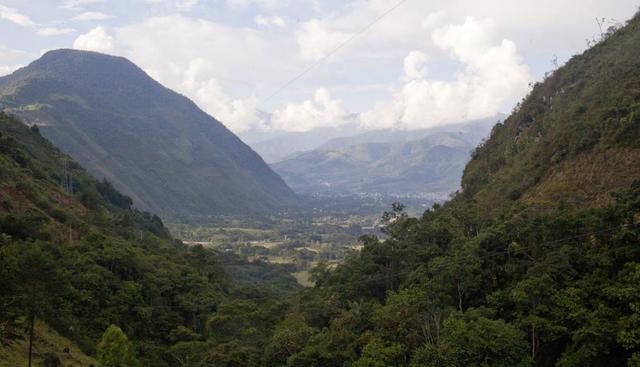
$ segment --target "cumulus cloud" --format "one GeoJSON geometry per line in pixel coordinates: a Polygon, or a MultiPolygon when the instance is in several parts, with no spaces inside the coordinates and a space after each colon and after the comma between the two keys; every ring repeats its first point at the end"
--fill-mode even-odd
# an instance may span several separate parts
{"type": "Polygon", "coordinates": [[[342,101],[332,98],[328,90],[321,88],[315,91],[314,100],[307,100],[300,104],[289,104],[284,108],[275,112],[272,118],[272,128],[290,131],[307,131],[317,127],[337,127],[344,123],[348,113],[343,105],[342,101]]]}
{"type": "Polygon", "coordinates": [[[99,26],[86,33],[77,37],[73,45],[73,48],[78,49],[94,51],[101,52],[109,52],[113,50],[113,39],[106,31],[103,27],[99,26]]]}
{"type": "MultiPolygon", "coordinates": [[[[603,13],[603,9],[622,9],[623,5],[602,5],[595,3],[582,7],[551,0],[509,2],[490,0],[479,2],[459,0],[408,1],[366,29],[395,3],[388,0],[351,0],[339,3],[314,0],[295,1],[287,0],[136,0],[138,7],[152,4],[151,17],[109,29],[95,29],[75,40],[75,47],[113,53],[129,58],[163,84],[191,98],[202,108],[237,132],[254,129],[284,129],[303,130],[319,126],[335,126],[346,111],[362,111],[362,124],[372,128],[381,127],[418,128],[478,117],[510,109],[510,103],[525,94],[530,76],[520,54],[533,66],[535,75],[541,75],[539,64],[545,63],[543,73],[548,68],[547,49],[553,56],[559,46],[574,53],[584,46],[584,29],[593,25],[586,13],[603,13]],[[291,84],[287,82],[356,34],[358,35],[337,53],[291,84]],[[219,21],[212,21],[207,10],[200,19],[187,16],[188,11],[204,10],[212,3],[221,4],[219,21]],[[282,85],[288,85],[274,98],[264,100],[282,85]],[[560,32],[572,34],[571,40],[551,36],[560,32]],[[262,111],[275,111],[272,119],[264,121],[262,111]],[[333,97],[327,91],[313,92],[321,85],[332,91],[333,97]],[[297,102],[300,95],[314,96],[303,102],[297,102]],[[253,24],[279,30],[266,32],[253,24]]],[[[78,8],[94,0],[67,0],[78,8]]]]}
{"type": "Polygon", "coordinates": [[[76,32],[75,31],[75,29],[67,27],[63,28],[51,27],[45,27],[37,30],[36,33],[39,35],[48,37],[52,36],[56,36],[68,34],[76,32]]]}
{"type": "Polygon", "coordinates": [[[508,40],[494,42],[494,33],[495,23],[490,20],[477,20],[469,16],[463,24],[443,26],[434,30],[431,37],[435,45],[461,63],[462,67],[453,80],[439,80],[426,78],[426,73],[419,69],[426,59],[420,52],[411,52],[405,60],[405,84],[395,92],[391,101],[378,103],[373,110],[362,114],[361,121],[368,128],[390,128],[413,129],[488,117],[498,113],[512,98],[525,94],[532,79],[513,42],[508,40]]]}
{"type": "Polygon", "coordinates": [[[84,12],[73,17],[74,22],[75,21],[89,21],[104,20],[108,19],[113,18],[112,16],[101,12],[84,12]]]}
{"type": "Polygon", "coordinates": [[[30,27],[38,25],[27,16],[21,13],[17,9],[1,5],[0,6],[0,19],[4,19],[14,23],[20,26],[30,27]]]}
{"type": "Polygon", "coordinates": [[[428,59],[427,55],[420,51],[415,50],[410,52],[408,56],[404,60],[404,66],[405,80],[410,81],[410,80],[421,79],[425,77],[427,73],[427,70],[425,65],[428,59]]]}
{"type": "Polygon", "coordinates": [[[196,58],[188,63],[185,69],[177,65],[172,66],[174,73],[182,74],[182,81],[179,90],[191,96],[197,104],[201,106],[205,111],[219,120],[227,124],[236,132],[240,132],[252,129],[265,129],[264,121],[257,109],[258,101],[255,97],[233,99],[226,95],[222,86],[219,81],[214,78],[207,77],[214,69],[212,63],[202,58],[196,58]]]}
{"type": "Polygon", "coordinates": [[[287,26],[286,22],[283,18],[279,16],[275,16],[269,17],[261,15],[259,15],[255,17],[255,23],[258,25],[270,27],[286,28],[287,26]]]}

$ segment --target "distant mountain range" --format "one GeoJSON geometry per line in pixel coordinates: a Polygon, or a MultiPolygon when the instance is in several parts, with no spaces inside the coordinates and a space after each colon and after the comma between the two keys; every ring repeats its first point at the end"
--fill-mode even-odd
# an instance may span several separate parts
{"type": "Polygon", "coordinates": [[[338,127],[319,127],[308,131],[300,132],[290,132],[284,131],[257,133],[243,133],[239,136],[248,144],[268,163],[273,163],[278,162],[294,154],[316,149],[332,139],[353,136],[364,132],[358,125],[354,117],[338,127]]]}
{"type": "Polygon", "coordinates": [[[341,194],[358,193],[378,193],[394,195],[431,196],[435,194],[441,196],[458,189],[463,170],[473,149],[488,135],[493,125],[505,116],[499,115],[488,119],[466,123],[412,131],[396,130],[376,130],[348,137],[342,137],[329,140],[313,150],[291,156],[271,165],[294,190],[302,194],[331,193],[341,194]]]}
{"type": "Polygon", "coordinates": [[[132,196],[135,206],[172,218],[228,213],[254,213],[277,209],[296,200],[295,194],[275,172],[251,149],[219,122],[202,111],[190,100],[162,86],[127,59],[90,52],[71,50],[59,50],[46,53],[42,58],[8,76],[0,78],[0,110],[17,115],[30,124],[38,125],[43,135],[79,162],[98,178],[106,178],[126,194],[132,196]]]}

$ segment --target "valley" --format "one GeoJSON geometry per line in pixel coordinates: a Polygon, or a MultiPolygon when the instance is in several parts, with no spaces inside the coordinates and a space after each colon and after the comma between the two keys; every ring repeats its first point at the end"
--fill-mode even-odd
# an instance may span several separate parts
{"type": "MultiPolygon", "coordinates": [[[[640,366],[640,10],[625,22],[596,18],[599,33],[587,39],[587,48],[568,48],[581,32],[566,20],[583,19],[577,9],[531,21],[543,4],[522,2],[500,22],[467,14],[484,14],[463,1],[464,23],[455,22],[451,3],[441,12],[428,3],[349,1],[344,9],[316,1],[311,8],[265,3],[144,2],[145,23],[131,30],[121,23],[137,16],[135,4],[106,1],[67,1],[41,13],[72,12],[74,28],[32,20],[19,9],[0,4],[0,28],[9,24],[43,38],[75,33],[81,22],[106,22],[75,39],[73,47],[14,53],[0,43],[0,204],[0,367],[507,367],[640,366]],[[540,63],[540,48],[564,47],[574,53],[534,80],[529,67],[549,69],[540,63]],[[254,80],[229,89],[234,64],[252,59],[239,75],[254,80]],[[3,67],[3,61],[30,56],[27,66],[3,67]],[[302,72],[283,84],[276,83],[284,69],[302,72]],[[321,82],[330,84],[336,92],[318,86],[309,101],[301,94],[321,82]],[[344,65],[358,63],[351,76],[326,64],[344,65]],[[493,36],[511,32],[527,36],[528,42],[493,36]],[[148,27],[161,37],[160,44],[144,36],[148,27]],[[407,6],[401,22],[384,22],[407,6]],[[402,76],[391,76],[390,64],[401,65],[402,76]],[[374,22],[347,32],[360,18],[374,22]],[[112,14],[80,11],[108,6],[112,14]],[[539,32],[559,29],[553,42],[539,32]],[[528,20],[531,30],[508,28],[528,20]],[[199,47],[182,47],[191,39],[201,40],[199,47]]],[[[581,4],[589,12],[604,8],[595,4],[581,4]]]]}
{"type": "Polygon", "coordinates": [[[339,264],[349,255],[360,250],[359,238],[364,235],[373,235],[382,236],[380,214],[358,215],[340,215],[328,212],[314,213],[300,212],[292,214],[262,218],[248,218],[238,217],[218,218],[199,224],[167,224],[173,236],[191,246],[199,245],[225,254],[231,265],[235,264],[235,259],[240,258],[249,263],[264,263],[281,267],[294,277],[302,286],[311,287],[313,283],[309,278],[309,271],[321,262],[331,266],[339,264]]]}

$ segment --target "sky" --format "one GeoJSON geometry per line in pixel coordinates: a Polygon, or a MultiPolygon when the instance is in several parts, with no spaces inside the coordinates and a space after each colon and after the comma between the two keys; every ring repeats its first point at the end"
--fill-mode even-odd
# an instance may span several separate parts
{"type": "Polygon", "coordinates": [[[164,85],[185,95],[236,133],[255,131],[306,131],[319,127],[334,127],[353,122],[366,129],[391,128],[410,130],[489,117],[499,112],[509,112],[529,91],[532,82],[541,80],[545,74],[587,48],[587,41],[599,37],[600,27],[596,18],[606,27],[621,25],[637,11],[640,0],[371,0],[0,0],[0,75],[5,75],[39,57],[48,50],[63,48],[83,49],[127,57],[164,85]]]}

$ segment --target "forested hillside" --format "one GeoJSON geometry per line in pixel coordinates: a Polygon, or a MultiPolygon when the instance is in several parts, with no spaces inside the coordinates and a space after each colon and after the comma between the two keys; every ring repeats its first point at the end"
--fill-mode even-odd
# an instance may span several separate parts
{"type": "Polygon", "coordinates": [[[504,123],[497,126],[488,141],[477,149],[463,177],[463,190],[444,206],[435,206],[418,219],[405,216],[400,205],[386,215],[388,239],[362,238],[364,248],[335,269],[321,266],[315,270],[316,288],[300,295],[283,322],[278,325],[264,354],[265,365],[312,366],[640,366],[640,151],[638,136],[640,132],[640,18],[636,19],[540,82],[504,123]]]}
{"type": "Polygon", "coordinates": [[[596,46],[575,57],[536,86],[504,123],[495,127],[489,139],[476,149],[462,179],[462,190],[444,205],[436,205],[418,218],[407,217],[399,203],[383,215],[385,238],[361,237],[362,250],[353,253],[339,266],[319,265],[312,271],[315,287],[291,294],[273,292],[270,286],[240,287],[226,277],[216,254],[199,247],[187,248],[170,240],[159,218],[130,209],[131,201],[103,181],[97,182],[40,136],[37,128],[28,128],[11,118],[1,115],[0,174],[0,288],[0,338],[5,348],[22,336],[34,318],[45,321],[100,361],[105,359],[105,349],[122,352],[117,365],[217,367],[221,366],[382,367],[640,366],[640,16],[634,17],[625,28],[607,34],[596,46]]]}
{"type": "Polygon", "coordinates": [[[483,207],[500,211],[516,201],[539,206],[554,206],[560,200],[573,208],[602,206],[612,202],[611,190],[626,188],[640,176],[640,139],[638,126],[640,122],[640,75],[638,71],[640,55],[640,23],[636,17],[628,26],[614,33],[605,34],[606,42],[600,42],[583,54],[570,60],[565,66],[552,72],[543,83],[538,83],[528,97],[522,101],[508,119],[494,128],[490,140],[478,148],[466,169],[462,182],[465,196],[474,198],[483,207]]]}
{"type": "MultiPolygon", "coordinates": [[[[158,217],[131,208],[132,200],[116,191],[108,181],[98,181],[91,177],[74,161],[59,151],[40,135],[37,127],[29,128],[14,118],[0,113],[0,346],[0,358],[16,357],[18,351],[25,351],[31,324],[43,321],[79,346],[84,353],[95,356],[97,343],[105,330],[112,324],[119,325],[132,341],[132,350],[142,366],[175,366],[183,342],[198,340],[204,334],[209,317],[220,310],[229,299],[240,300],[256,297],[263,308],[255,311],[259,315],[280,311],[269,302],[276,297],[274,291],[246,288],[230,280],[225,272],[217,254],[201,247],[188,248],[172,239],[158,217]]],[[[34,350],[48,350],[49,355],[35,354],[36,366],[45,358],[57,358],[67,362],[68,354],[62,350],[70,346],[64,345],[38,345],[34,350]]],[[[50,332],[42,334],[46,328],[36,327],[36,341],[51,343],[50,332]]],[[[0,366],[6,366],[13,360],[0,361],[0,366]]]]}
{"type": "Polygon", "coordinates": [[[222,124],[201,110],[189,99],[160,85],[142,70],[126,59],[87,51],[69,50],[56,50],[45,53],[41,58],[5,77],[0,77],[0,109],[19,116],[26,123],[39,125],[42,134],[81,164],[95,177],[108,179],[117,188],[132,198],[135,206],[170,219],[200,217],[216,214],[258,213],[275,210],[296,202],[295,196],[280,177],[267,166],[262,159],[222,124]]]}

